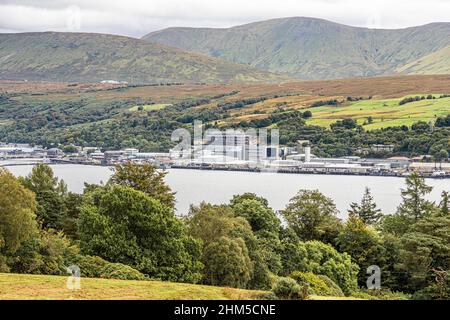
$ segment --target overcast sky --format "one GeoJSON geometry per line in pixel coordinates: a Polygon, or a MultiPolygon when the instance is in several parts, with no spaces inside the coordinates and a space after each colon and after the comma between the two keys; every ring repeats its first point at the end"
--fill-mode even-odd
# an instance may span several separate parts
{"type": "Polygon", "coordinates": [[[450,22],[450,0],[219,0],[76,0],[0,0],[0,32],[63,31],[96,32],[118,34],[139,37],[149,32],[172,26],[215,27],[228,27],[245,23],[273,18],[297,16],[318,17],[349,25],[376,28],[398,28],[425,24],[432,22],[450,22]]]}

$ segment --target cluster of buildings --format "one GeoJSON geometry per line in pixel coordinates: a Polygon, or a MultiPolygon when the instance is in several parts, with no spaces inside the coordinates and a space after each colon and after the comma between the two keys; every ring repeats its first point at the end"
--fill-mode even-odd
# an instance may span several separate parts
{"type": "MultiPolygon", "coordinates": [[[[70,163],[108,166],[127,161],[152,163],[163,168],[176,168],[245,171],[272,171],[288,173],[335,174],[362,175],[403,176],[415,170],[425,176],[440,178],[450,177],[450,163],[441,163],[427,162],[426,156],[411,159],[404,157],[393,157],[385,159],[363,158],[356,156],[333,158],[322,158],[312,154],[310,141],[298,141],[295,147],[281,147],[269,144],[262,144],[254,137],[239,132],[220,139],[213,137],[207,137],[190,145],[182,147],[178,146],[166,153],[145,153],[133,148],[118,150],[101,151],[94,147],[73,147],[68,150],[62,150],[57,148],[45,149],[39,146],[33,146],[22,144],[0,144],[0,165],[6,161],[14,159],[16,161],[22,159],[22,163],[26,164],[43,162],[52,163],[70,163]]],[[[392,146],[372,146],[378,150],[387,150],[392,146]]]]}
{"type": "MultiPolygon", "coordinates": [[[[295,147],[281,147],[272,145],[262,144],[254,137],[241,133],[235,133],[221,138],[218,142],[212,137],[208,137],[188,148],[188,150],[176,149],[169,153],[172,167],[181,168],[189,168],[219,170],[260,171],[264,170],[288,173],[335,174],[363,175],[401,176],[408,175],[412,171],[420,171],[424,176],[440,178],[450,177],[450,163],[445,163],[438,164],[422,162],[428,157],[424,156],[412,159],[405,157],[393,157],[385,159],[369,158],[363,158],[356,156],[333,158],[321,158],[311,153],[311,145],[309,141],[305,140],[298,141],[295,147]]],[[[394,145],[375,145],[370,147],[371,151],[393,152],[394,145]]]]}
{"type": "Polygon", "coordinates": [[[19,158],[30,158],[37,157],[37,158],[45,156],[46,152],[42,147],[33,147],[27,144],[8,144],[0,143],[0,159],[19,158]]]}
{"type": "Polygon", "coordinates": [[[10,144],[0,143],[0,160],[2,164],[7,163],[12,163],[12,159],[16,163],[22,164],[35,163],[70,163],[94,165],[112,165],[130,160],[137,161],[155,162],[163,165],[169,162],[169,153],[141,153],[138,149],[130,148],[114,151],[109,151],[101,152],[97,147],[71,147],[70,150],[64,150],[57,148],[52,148],[46,149],[41,146],[33,146],[26,144],[10,144]]]}

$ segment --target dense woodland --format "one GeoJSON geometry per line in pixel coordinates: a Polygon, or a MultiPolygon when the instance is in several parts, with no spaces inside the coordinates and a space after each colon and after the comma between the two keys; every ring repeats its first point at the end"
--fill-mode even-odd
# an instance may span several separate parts
{"type": "Polygon", "coordinates": [[[250,193],[233,196],[228,204],[216,205],[205,203],[192,207],[188,213],[175,214],[175,195],[164,182],[165,172],[157,170],[151,165],[134,165],[130,163],[117,166],[111,179],[105,185],[86,185],[83,195],[68,192],[66,184],[54,176],[51,168],[43,164],[35,166],[30,175],[23,178],[16,178],[5,169],[0,169],[0,272],[58,275],[68,274],[66,268],[71,265],[79,265],[83,277],[147,280],[151,279],[265,290],[260,299],[305,299],[311,294],[329,296],[351,296],[369,299],[450,299],[450,227],[449,194],[445,191],[439,204],[424,199],[431,189],[420,176],[414,174],[406,178],[406,186],[402,193],[403,200],[394,214],[379,212],[368,188],[362,196],[362,202],[350,205],[348,221],[337,219],[337,210],[333,200],[316,190],[300,190],[280,212],[273,212],[266,199],[250,193]],[[374,264],[381,268],[381,290],[366,290],[367,268],[374,264]]]}
{"type": "MultiPolygon", "coordinates": [[[[351,119],[337,121],[329,128],[307,125],[305,120],[312,116],[311,111],[304,112],[280,108],[265,119],[246,121],[236,124],[225,125],[221,120],[231,118],[230,110],[246,107],[267,99],[263,97],[226,103],[220,103],[214,108],[197,108],[225,95],[186,100],[160,110],[130,112],[129,109],[134,106],[152,103],[138,98],[124,101],[107,101],[83,99],[64,100],[51,103],[34,100],[25,102],[12,95],[3,94],[0,98],[0,141],[38,144],[47,147],[78,145],[83,146],[96,146],[104,150],[131,147],[137,148],[144,152],[155,151],[167,151],[175,144],[170,139],[172,132],[180,127],[192,130],[193,120],[202,120],[206,127],[218,127],[224,129],[229,127],[245,129],[250,128],[280,128],[280,145],[295,145],[297,140],[310,140],[313,145],[313,151],[317,156],[328,157],[359,155],[361,148],[366,148],[373,144],[394,144],[394,152],[388,154],[376,153],[367,155],[374,157],[383,157],[396,155],[413,156],[429,154],[437,159],[446,158],[450,152],[450,116],[438,118],[432,123],[419,122],[410,127],[404,126],[367,131],[351,119]]],[[[235,95],[235,90],[227,95],[235,95]]]]}

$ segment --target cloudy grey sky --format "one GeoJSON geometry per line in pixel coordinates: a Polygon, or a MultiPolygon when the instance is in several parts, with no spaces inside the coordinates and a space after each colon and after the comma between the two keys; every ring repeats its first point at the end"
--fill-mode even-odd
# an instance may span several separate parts
{"type": "Polygon", "coordinates": [[[318,17],[349,25],[376,28],[398,28],[425,24],[432,22],[450,22],[450,0],[276,0],[81,0],[0,0],[0,32],[61,31],[96,32],[118,34],[139,37],[149,32],[173,26],[212,27],[227,27],[272,18],[296,16],[318,17]]]}

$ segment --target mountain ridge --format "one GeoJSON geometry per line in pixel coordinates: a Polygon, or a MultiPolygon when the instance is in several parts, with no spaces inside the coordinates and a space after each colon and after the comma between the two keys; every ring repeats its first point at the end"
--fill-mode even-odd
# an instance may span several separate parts
{"type": "Polygon", "coordinates": [[[8,33],[0,34],[0,79],[13,80],[17,79],[82,82],[96,82],[104,80],[126,81],[132,83],[183,82],[235,82],[269,81],[281,78],[280,76],[242,65],[196,53],[187,52],[179,48],[172,48],[164,45],[149,43],[139,39],[124,36],[96,33],[66,33],[49,31],[30,33],[8,33]]]}
{"type": "Polygon", "coordinates": [[[405,27],[395,28],[374,28],[358,26],[354,26],[321,18],[310,17],[306,16],[292,16],[286,17],[275,18],[257,21],[250,22],[242,24],[235,25],[228,27],[185,27],[187,26],[180,27],[174,26],[161,29],[150,32],[141,37],[141,39],[151,34],[161,32],[172,29],[191,29],[220,30],[224,30],[242,27],[266,22],[270,22],[286,20],[291,19],[291,20],[298,19],[304,19],[320,21],[331,23],[337,25],[358,29],[375,30],[389,31],[390,30],[402,30],[414,28],[418,28],[427,26],[432,25],[438,25],[447,24],[450,22],[439,21],[427,23],[424,24],[405,27]]]}
{"type": "Polygon", "coordinates": [[[373,29],[349,26],[317,18],[297,17],[266,20],[228,28],[170,28],[153,32],[146,35],[142,39],[212,56],[239,63],[246,64],[261,70],[286,74],[303,79],[327,79],[364,76],[393,75],[397,74],[396,69],[441,49],[450,44],[450,23],[438,22],[418,26],[399,29],[373,29]]]}

